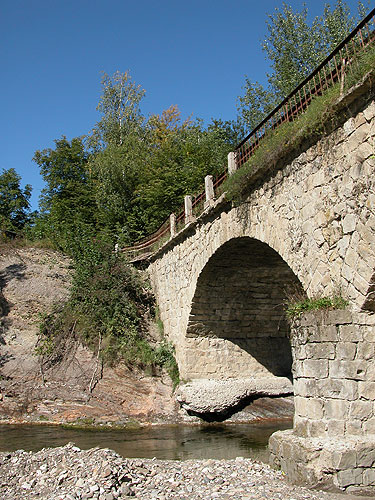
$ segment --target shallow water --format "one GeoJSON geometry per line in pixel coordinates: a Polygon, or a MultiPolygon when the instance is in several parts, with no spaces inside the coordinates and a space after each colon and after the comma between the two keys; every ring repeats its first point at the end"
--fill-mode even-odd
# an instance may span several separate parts
{"type": "Polygon", "coordinates": [[[57,447],[73,441],[80,449],[87,449],[98,446],[104,448],[111,448],[124,457],[131,458],[150,458],[183,460],[192,459],[230,459],[240,456],[264,461],[268,461],[268,453],[267,444],[270,435],[277,430],[291,428],[292,420],[275,422],[244,424],[215,424],[195,426],[182,425],[149,427],[135,430],[111,431],[89,431],[65,429],[61,427],[44,425],[0,425],[0,451],[13,451],[17,449],[23,449],[27,451],[37,451],[46,447],[57,447]]]}

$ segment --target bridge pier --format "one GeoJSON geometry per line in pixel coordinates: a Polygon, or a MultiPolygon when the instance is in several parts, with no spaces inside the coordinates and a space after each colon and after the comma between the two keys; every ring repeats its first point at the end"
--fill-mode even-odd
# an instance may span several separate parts
{"type": "Polygon", "coordinates": [[[293,431],[280,431],[272,435],[269,442],[272,464],[282,469],[291,481],[316,486],[329,486],[359,494],[375,494],[375,488],[375,346],[373,332],[375,317],[364,312],[355,314],[351,313],[347,310],[332,311],[309,313],[293,323],[291,330],[291,339],[294,362],[293,369],[295,400],[295,413],[293,431]]]}

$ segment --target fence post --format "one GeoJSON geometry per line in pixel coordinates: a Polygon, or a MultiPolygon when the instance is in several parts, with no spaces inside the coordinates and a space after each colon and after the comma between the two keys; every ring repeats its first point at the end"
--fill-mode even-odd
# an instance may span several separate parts
{"type": "Polygon", "coordinates": [[[176,216],[173,212],[171,215],[170,213],[170,237],[171,239],[175,236],[176,232],[176,216]]]}
{"type": "Polygon", "coordinates": [[[342,60],[341,72],[341,76],[340,81],[341,79],[340,86],[340,96],[342,96],[344,92],[345,74],[345,69],[346,61],[344,57],[342,60]]]}
{"type": "Polygon", "coordinates": [[[230,152],[228,155],[228,172],[229,176],[233,174],[237,169],[236,159],[235,156],[235,152],[230,152]]]}
{"type": "Polygon", "coordinates": [[[188,195],[187,194],[184,198],[185,214],[185,224],[187,224],[193,221],[194,220],[193,216],[192,205],[192,196],[188,195]]]}
{"type": "Polygon", "coordinates": [[[204,204],[204,209],[208,208],[213,205],[214,199],[213,175],[207,175],[205,178],[205,194],[206,200],[204,204]]]}

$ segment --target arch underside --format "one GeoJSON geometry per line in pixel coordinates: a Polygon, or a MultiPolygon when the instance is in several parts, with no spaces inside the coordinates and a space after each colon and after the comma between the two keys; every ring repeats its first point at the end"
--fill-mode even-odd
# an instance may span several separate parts
{"type": "Polygon", "coordinates": [[[252,238],[244,237],[230,240],[217,250],[203,269],[198,280],[190,314],[186,337],[188,371],[191,378],[210,378],[284,376],[291,376],[292,355],[289,339],[289,327],[284,314],[286,295],[291,289],[303,292],[299,281],[286,262],[268,245],[252,238]]]}

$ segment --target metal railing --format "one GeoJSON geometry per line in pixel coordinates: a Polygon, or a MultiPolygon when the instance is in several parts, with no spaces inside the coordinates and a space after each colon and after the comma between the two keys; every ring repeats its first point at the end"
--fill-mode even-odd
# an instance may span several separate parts
{"type": "MultiPolygon", "coordinates": [[[[340,81],[343,90],[344,79],[348,72],[353,70],[353,62],[357,61],[364,48],[374,44],[375,40],[375,9],[373,9],[359,24],[311,74],[307,77],[276,107],[241,141],[235,149],[236,169],[241,168],[250,158],[254,153],[263,139],[273,130],[284,123],[293,121],[305,111],[314,97],[322,95],[335,84],[340,81]]],[[[167,241],[171,238],[172,232],[179,232],[185,225],[185,211],[183,208],[175,220],[175,227],[171,230],[170,220],[165,221],[158,230],[131,246],[123,249],[131,259],[144,259],[156,251],[167,241]]],[[[193,216],[197,217],[205,211],[205,190],[192,197],[192,204],[193,216]]],[[[214,195],[216,199],[223,193],[223,184],[229,175],[226,169],[213,180],[214,195]]]]}

